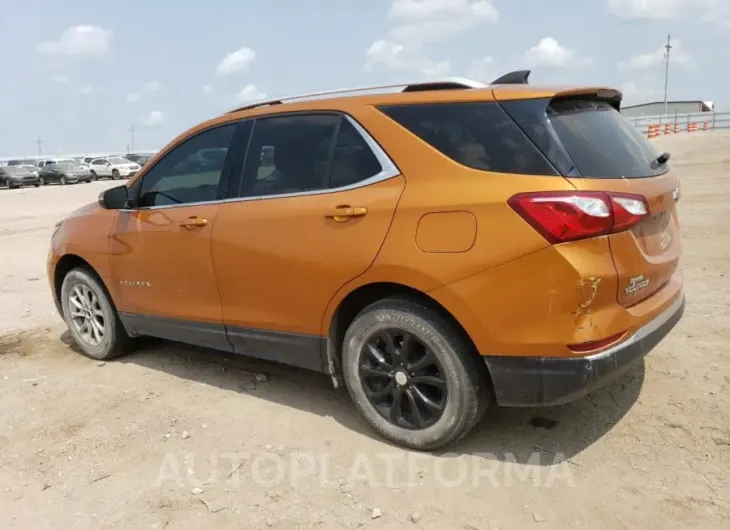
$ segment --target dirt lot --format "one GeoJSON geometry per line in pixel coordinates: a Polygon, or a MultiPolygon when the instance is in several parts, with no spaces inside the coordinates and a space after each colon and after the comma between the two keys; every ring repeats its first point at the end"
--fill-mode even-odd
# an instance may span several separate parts
{"type": "Polygon", "coordinates": [[[326,377],[256,361],[223,358],[203,350],[149,340],[140,351],[116,362],[97,363],[74,353],[51,301],[44,270],[47,245],[53,222],[69,211],[94,199],[110,182],[0,192],[0,478],[0,528],[359,528],[519,529],[526,528],[730,528],[730,352],[730,283],[730,134],[700,134],[659,140],[683,176],[682,218],[688,306],[682,323],[643,363],[611,387],[565,407],[536,410],[493,410],[474,434],[447,454],[431,455],[406,452],[378,440],[358,417],[344,390],[334,390],[326,377]]]}

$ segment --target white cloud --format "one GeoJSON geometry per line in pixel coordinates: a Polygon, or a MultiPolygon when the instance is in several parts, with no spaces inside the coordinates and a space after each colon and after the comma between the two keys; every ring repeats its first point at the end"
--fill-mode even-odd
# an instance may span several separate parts
{"type": "Polygon", "coordinates": [[[141,99],[141,95],[138,93],[129,93],[131,94],[127,94],[126,98],[125,98],[127,102],[131,103],[135,103],[139,101],[141,99]]]}
{"type": "Polygon", "coordinates": [[[367,59],[365,67],[366,71],[371,71],[379,67],[395,70],[414,70],[420,72],[429,78],[447,74],[450,69],[449,61],[434,61],[424,54],[420,47],[411,47],[391,41],[382,39],[375,42],[366,52],[367,59]]]}
{"type": "Polygon", "coordinates": [[[415,71],[427,77],[443,76],[450,71],[449,61],[432,59],[427,48],[431,45],[487,22],[495,22],[500,16],[490,0],[393,0],[389,13],[391,25],[388,35],[377,40],[366,50],[365,70],[371,72],[382,68],[397,71],[415,71]]]}
{"type": "Polygon", "coordinates": [[[268,96],[265,93],[259,92],[256,86],[252,84],[248,84],[238,93],[236,97],[236,101],[240,103],[244,103],[262,99],[264,99],[268,96]]]}
{"type": "Polygon", "coordinates": [[[95,92],[95,88],[91,85],[86,84],[88,85],[83,85],[80,89],[80,93],[86,95],[90,95],[94,93],[95,92]]]}
{"type": "Polygon", "coordinates": [[[149,81],[151,82],[146,82],[144,85],[145,90],[149,91],[150,92],[154,92],[158,91],[162,88],[162,84],[158,81],[149,81]]]}
{"type": "Polygon", "coordinates": [[[467,15],[474,15],[494,19],[498,19],[498,12],[491,2],[486,0],[473,1],[467,0],[394,0],[390,10],[389,15],[393,18],[416,19],[420,18],[424,19],[452,15],[459,17],[467,15]]]}
{"type": "Polygon", "coordinates": [[[528,49],[525,55],[526,62],[531,66],[560,67],[566,66],[576,61],[576,55],[574,51],[563,46],[555,39],[551,37],[546,37],[539,40],[538,44],[528,49]]]}
{"type": "Polygon", "coordinates": [[[627,20],[652,20],[675,19],[684,16],[700,17],[703,21],[717,24],[730,30],[730,2],[726,0],[608,0],[608,7],[610,11],[620,18],[627,20]]]}
{"type": "Polygon", "coordinates": [[[70,80],[68,76],[64,75],[57,75],[53,77],[53,81],[60,84],[64,84],[69,82],[70,80]]]}
{"type": "Polygon", "coordinates": [[[162,124],[166,121],[166,117],[162,111],[154,110],[149,113],[143,120],[144,125],[149,126],[153,126],[162,124]]]}
{"type": "Polygon", "coordinates": [[[251,49],[245,46],[227,55],[218,63],[216,70],[217,75],[222,76],[229,76],[246,70],[255,59],[256,53],[251,49]]]}
{"type": "Polygon", "coordinates": [[[203,89],[202,89],[205,94],[210,94],[212,91],[212,86],[209,84],[207,84],[203,86],[203,89]]]}
{"type": "Polygon", "coordinates": [[[657,81],[649,78],[642,78],[638,80],[629,80],[623,83],[620,88],[624,96],[622,106],[653,101],[657,101],[663,98],[663,88],[658,87],[656,84],[657,81]]]}
{"type": "Polygon", "coordinates": [[[608,8],[615,14],[621,18],[632,20],[633,19],[662,19],[675,18],[681,14],[685,8],[689,4],[688,0],[608,0],[608,8]]]}
{"type": "Polygon", "coordinates": [[[97,26],[87,25],[78,25],[66,29],[60,36],[58,40],[42,42],[38,45],[37,49],[38,53],[44,55],[74,57],[85,56],[100,56],[107,53],[112,36],[112,31],[97,26]]]}
{"type": "MultiPolygon", "coordinates": [[[[627,71],[635,71],[648,70],[664,64],[666,51],[663,45],[653,51],[635,55],[624,61],[620,61],[618,65],[620,70],[627,71]]],[[[690,66],[693,62],[693,58],[684,48],[681,40],[676,40],[670,53],[670,65],[690,66]]]]}
{"type": "Polygon", "coordinates": [[[489,84],[498,77],[498,75],[495,70],[493,58],[489,56],[483,57],[473,61],[467,75],[469,78],[489,84]]]}

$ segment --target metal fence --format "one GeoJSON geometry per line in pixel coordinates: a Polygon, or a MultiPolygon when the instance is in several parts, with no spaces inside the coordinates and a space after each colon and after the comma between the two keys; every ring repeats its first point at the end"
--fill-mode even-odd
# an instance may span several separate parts
{"type": "Polygon", "coordinates": [[[730,112],[697,112],[699,113],[664,115],[629,117],[625,118],[646,135],[650,135],[653,130],[659,130],[661,134],[673,134],[716,129],[730,129],[730,112]]]}

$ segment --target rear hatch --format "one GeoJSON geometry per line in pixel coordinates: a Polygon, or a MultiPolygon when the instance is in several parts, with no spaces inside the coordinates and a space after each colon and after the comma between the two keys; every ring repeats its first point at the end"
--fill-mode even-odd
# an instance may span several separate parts
{"type": "Polygon", "coordinates": [[[545,99],[501,102],[507,111],[578,191],[610,193],[612,198],[645,200],[646,212],[630,229],[608,235],[612,256],[618,276],[618,302],[627,307],[640,302],[660,290],[669,280],[677,268],[681,251],[676,205],[679,194],[679,181],[659,152],[617,111],[621,94],[608,90],[596,90],[545,99]]]}

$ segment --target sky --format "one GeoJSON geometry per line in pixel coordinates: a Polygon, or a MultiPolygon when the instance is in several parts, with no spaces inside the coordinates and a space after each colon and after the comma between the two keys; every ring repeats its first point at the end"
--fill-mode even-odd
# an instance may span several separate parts
{"type": "Polygon", "coordinates": [[[126,151],[131,142],[133,125],[136,150],[161,148],[185,129],[247,101],[331,89],[464,76],[488,83],[505,72],[532,68],[532,83],[599,84],[624,90],[624,104],[663,100],[664,83],[664,45],[669,33],[673,41],[669,79],[669,99],[714,100],[718,109],[730,111],[730,0],[269,0],[263,1],[235,0],[128,0],[122,3],[93,0],[7,0],[0,23],[0,124],[0,156],[37,155],[39,137],[44,154],[126,151]]]}

